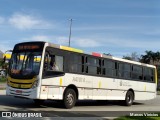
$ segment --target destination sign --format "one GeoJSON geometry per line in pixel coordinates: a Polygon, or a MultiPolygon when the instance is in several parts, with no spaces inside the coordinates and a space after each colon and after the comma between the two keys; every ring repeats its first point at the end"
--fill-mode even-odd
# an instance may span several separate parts
{"type": "Polygon", "coordinates": [[[24,51],[28,50],[31,51],[29,50],[33,51],[37,50],[35,51],[39,50],[37,51],[42,50],[43,50],[44,43],[40,42],[30,42],[26,43],[22,43],[15,45],[15,46],[14,50],[17,51],[24,51]]]}
{"type": "Polygon", "coordinates": [[[17,50],[32,50],[39,49],[41,47],[37,45],[21,45],[17,47],[17,50]]]}

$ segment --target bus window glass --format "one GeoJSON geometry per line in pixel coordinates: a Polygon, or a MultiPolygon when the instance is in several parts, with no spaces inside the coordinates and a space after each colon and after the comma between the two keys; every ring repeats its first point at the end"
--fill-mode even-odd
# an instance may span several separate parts
{"type": "Polygon", "coordinates": [[[111,69],[106,69],[106,76],[110,76],[110,78],[113,74],[113,70],[111,69]]]}
{"type": "Polygon", "coordinates": [[[56,55],[50,54],[48,53],[50,52],[46,52],[46,54],[44,60],[43,78],[47,77],[51,77],[57,75],[62,75],[64,71],[64,60],[63,56],[56,55]]]}
{"type": "Polygon", "coordinates": [[[114,61],[113,64],[113,71],[112,69],[113,73],[113,77],[117,77],[118,73],[117,70],[118,66],[117,68],[118,64],[118,63],[114,61]]]}
{"type": "Polygon", "coordinates": [[[80,73],[84,71],[85,70],[81,70],[84,69],[82,65],[76,64],[71,64],[69,67],[69,71],[72,72],[77,73],[75,72],[80,73]]]}
{"type": "Polygon", "coordinates": [[[125,71],[124,74],[124,78],[129,79],[131,78],[130,73],[131,72],[125,71]]]}
{"type": "Polygon", "coordinates": [[[50,55],[49,54],[47,62],[48,61],[49,62],[48,65],[49,63],[48,70],[59,71],[63,71],[63,57],[61,56],[54,55],[50,55]]]}
{"type": "Polygon", "coordinates": [[[154,71],[154,70],[150,68],[144,67],[144,74],[143,72],[144,76],[144,80],[147,81],[153,81],[154,77],[153,73],[154,71]]]}
{"type": "Polygon", "coordinates": [[[130,64],[125,63],[124,66],[124,70],[126,71],[130,71],[131,69],[130,64]]]}
{"type": "Polygon", "coordinates": [[[99,60],[95,58],[88,57],[88,59],[87,64],[93,66],[99,66],[99,60]]]}
{"type": "Polygon", "coordinates": [[[97,67],[92,66],[88,66],[88,73],[91,74],[97,74],[97,67]]]}
{"type": "Polygon", "coordinates": [[[80,55],[76,54],[71,54],[71,56],[70,60],[71,64],[75,63],[78,64],[82,64],[82,59],[80,55]]]}
{"type": "Polygon", "coordinates": [[[136,72],[141,74],[142,72],[142,67],[134,65],[133,66],[133,72],[136,72]]]}
{"type": "Polygon", "coordinates": [[[124,64],[123,63],[119,63],[119,70],[124,70],[124,64]]]}
{"type": "Polygon", "coordinates": [[[61,56],[55,56],[55,64],[56,66],[54,67],[57,67],[58,71],[63,71],[63,57],[61,56]]]}
{"type": "Polygon", "coordinates": [[[122,63],[118,63],[118,77],[120,78],[124,77],[124,64],[122,63]]]}
{"type": "Polygon", "coordinates": [[[142,69],[142,67],[135,65],[133,65],[132,68],[132,78],[138,80],[143,80],[142,69]]]}
{"type": "Polygon", "coordinates": [[[113,62],[109,60],[104,60],[104,67],[108,68],[112,68],[113,66],[113,62]]]}

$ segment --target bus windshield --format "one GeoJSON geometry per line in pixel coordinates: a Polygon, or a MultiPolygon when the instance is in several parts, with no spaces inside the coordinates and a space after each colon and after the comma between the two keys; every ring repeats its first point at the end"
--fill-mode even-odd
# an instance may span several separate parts
{"type": "Polygon", "coordinates": [[[33,78],[34,76],[39,74],[40,65],[41,61],[42,52],[32,52],[25,51],[21,52],[16,52],[12,54],[12,57],[10,61],[9,68],[9,73],[12,77],[17,78],[33,78]]]}

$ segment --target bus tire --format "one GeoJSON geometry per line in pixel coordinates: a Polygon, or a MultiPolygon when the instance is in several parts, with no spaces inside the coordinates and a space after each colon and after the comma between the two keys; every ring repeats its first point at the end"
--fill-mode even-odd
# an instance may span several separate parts
{"type": "Polygon", "coordinates": [[[64,101],[64,107],[68,109],[70,109],[75,105],[76,101],[76,94],[74,90],[69,88],[67,88],[64,94],[63,103],[64,101]]]}
{"type": "Polygon", "coordinates": [[[125,98],[125,105],[127,106],[131,106],[133,103],[134,99],[134,95],[132,91],[128,91],[125,98]]]}
{"type": "Polygon", "coordinates": [[[43,104],[45,100],[35,99],[34,98],[34,103],[37,105],[42,105],[43,104]]]}

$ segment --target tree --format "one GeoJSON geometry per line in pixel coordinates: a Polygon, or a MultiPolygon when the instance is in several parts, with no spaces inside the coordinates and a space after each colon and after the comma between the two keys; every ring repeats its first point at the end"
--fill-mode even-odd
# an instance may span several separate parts
{"type": "Polygon", "coordinates": [[[135,61],[139,61],[140,58],[138,54],[136,53],[138,52],[132,52],[132,53],[125,56],[123,56],[123,59],[131,60],[135,61]]]}
{"type": "Polygon", "coordinates": [[[3,63],[3,59],[0,59],[0,68],[2,68],[3,63]]]}
{"type": "Polygon", "coordinates": [[[108,53],[103,53],[103,54],[108,56],[112,56],[112,54],[108,53]]]}
{"type": "Polygon", "coordinates": [[[140,63],[141,62],[143,62],[144,63],[156,65],[159,64],[160,58],[160,52],[159,52],[145,51],[145,55],[141,55],[140,63]]]}
{"type": "Polygon", "coordinates": [[[141,62],[154,65],[157,67],[158,78],[160,78],[160,52],[159,51],[155,52],[149,51],[145,51],[145,55],[141,55],[141,59],[140,62],[141,62]]]}
{"type": "Polygon", "coordinates": [[[160,61],[160,52],[158,50],[155,54],[156,58],[156,63],[154,64],[159,65],[160,61]]]}

